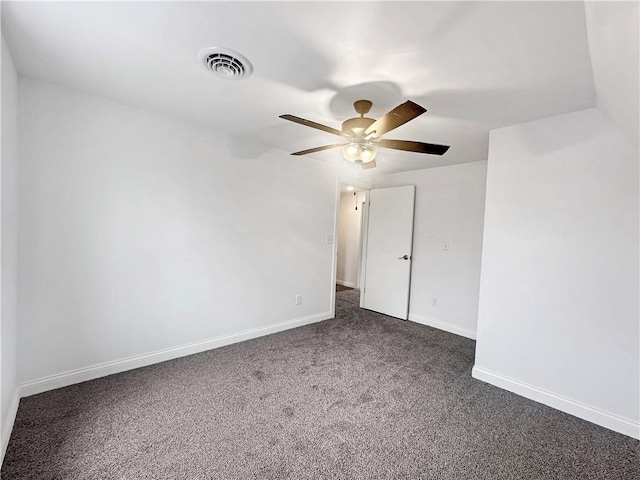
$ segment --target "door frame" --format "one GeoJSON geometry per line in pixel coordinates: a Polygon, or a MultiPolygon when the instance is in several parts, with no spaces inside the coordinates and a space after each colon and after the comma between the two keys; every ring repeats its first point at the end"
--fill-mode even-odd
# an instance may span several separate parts
{"type": "MultiPolygon", "coordinates": [[[[366,262],[368,239],[369,215],[369,195],[367,195],[367,200],[362,203],[363,209],[362,213],[361,230],[360,260],[358,280],[358,287],[362,293],[365,284],[366,268],[366,262]]],[[[359,300],[359,307],[364,308],[364,295],[361,293],[359,300]]],[[[371,189],[367,191],[369,193],[371,189]]]]}
{"type": "MultiPolygon", "coordinates": [[[[334,213],[333,239],[332,258],[332,271],[331,278],[330,301],[330,312],[333,318],[335,318],[336,291],[337,269],[338,235],[338,228],[340,208],[341,192],[341,184],[353,185],[356,188],[368,191],[372,189],[372,185],[362,181],[353,179],[346,177],[338,176],[336,180],[335,206],[334,213]]],[[[363,252],[362,248],[360,253],[361,257],[360,264],[362,264],[362,256],[363,252]]],[[[366,233],[362,232],[361,235],[361,242],[363,235],[366,233]]],[[[368,209],[362,212],[368,214],[368,209]]]]}

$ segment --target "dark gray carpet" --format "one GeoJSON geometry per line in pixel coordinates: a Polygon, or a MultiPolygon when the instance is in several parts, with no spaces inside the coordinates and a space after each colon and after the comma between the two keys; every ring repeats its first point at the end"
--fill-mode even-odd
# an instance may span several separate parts
{"type": "Polygon", "coordinates": [[[338,292],[350,290],[354,290],[353,289],[352,287],[347,287],[342,285],[336,284],[336,291],[338,292]]]}
{"type": "Polygon", "coordinates": [[[22,399],[1,474],[3,480],[26,479],[368,479],[391,478],[418,479],[640,479],[639,442],[470,378],[475,342],[448,333],[358,309],[358,290],[339,292],[336,319],[22,399]]]}

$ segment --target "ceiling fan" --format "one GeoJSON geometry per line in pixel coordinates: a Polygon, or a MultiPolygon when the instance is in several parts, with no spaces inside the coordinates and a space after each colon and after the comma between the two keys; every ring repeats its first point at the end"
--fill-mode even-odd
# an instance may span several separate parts
{"type": "Polygon", "coordinates": [[[372,102],[368,100],[359,100],[354,103],[355,111],[361,116],[348,119],[342,124],[342,129],[338,130],[312,121],[288,114],[280,115],[281,118],[330,133],[343,138],[345,141],[292,153],[291,155],[303,155],[335,148],[342,148],[344,159],[361,165],[363,169],[367,169],[377,167],[375,161],[378,148],[386,148],[427,154],[442,155],[448,150],[450,146],[403,140],[381,139],[382,135],[414,119],[427,110],[410,100],[398,106],[377,120],[363,116],[371,110],[372,102]]]}

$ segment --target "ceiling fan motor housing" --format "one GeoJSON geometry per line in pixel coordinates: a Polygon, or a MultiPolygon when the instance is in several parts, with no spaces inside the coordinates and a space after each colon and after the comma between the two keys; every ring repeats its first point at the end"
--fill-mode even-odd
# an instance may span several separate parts
{"type": "Polygon", "coordinates": [[[361,135],[369,126],[375,122],[375,119],[364,117],[356,117],[346,120],[342,125],[342,132],[349,135],[361,135]]]}

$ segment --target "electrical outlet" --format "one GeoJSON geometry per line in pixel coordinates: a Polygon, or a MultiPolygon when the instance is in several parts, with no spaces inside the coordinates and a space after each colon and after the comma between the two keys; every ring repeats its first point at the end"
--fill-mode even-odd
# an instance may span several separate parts
{"type": "Polygon", "coordinates": [[[302,303],[303,298],[302,295],[298,294],[295,298],[295,304],[297,305],[301,305],[302,303]]]}
{"type": "Polygon", "coordinates": [[[436,307],[438,306],[438,297],[432,297],[431,300],[431,306],[436,307]]]}

